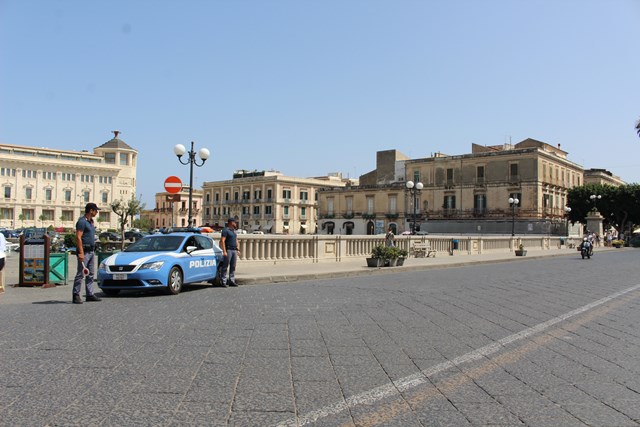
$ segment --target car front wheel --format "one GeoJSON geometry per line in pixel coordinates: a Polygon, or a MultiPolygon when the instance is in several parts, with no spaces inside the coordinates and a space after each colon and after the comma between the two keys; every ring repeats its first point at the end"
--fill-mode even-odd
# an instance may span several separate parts
{"type": "Polygon", "coordinates": [[[179,294],[182,288],[183,282],[183,276],[181,270],[177,267],[173,267],[169,273],[167,290],[169,294],[175,295],[179,294]]]}

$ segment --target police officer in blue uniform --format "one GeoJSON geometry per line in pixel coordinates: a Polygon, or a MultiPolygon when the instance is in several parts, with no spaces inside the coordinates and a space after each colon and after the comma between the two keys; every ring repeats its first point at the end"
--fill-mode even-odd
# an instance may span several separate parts
{"type": "Polygon", "coordinates": [[[95,227],[93,219],[98,213],[99,209],[95,203],[88,203],[85,207],[85,214],[76,222],[77,260],[77,272],[74,279],[73,290],[73,297],[72,302],[75,304],[82,304],[83,302],[80,295],[83,278],[85,280],[86,292],[86,301],[102,301],[99,297],[95,296],[93,292],[94,268],[95,240],[95,227]],[[84,273],[85,267],[88,271],[86,278],[84,273]]]}
{"type": "Polygon", "coordinates": [[[220,246],[223,251],[223,260],[221,268],[220,279],[221,284],[223,287],[234,286],[238,286],[235,280],[235,273],[237,258],[239,254],[237,240],[237,236],[235,231],[236,225],[236,220],[233,218],[228,218],[227,225],[221,232],[220,246]],[[229,269],[229,276],[227,280],[227,269],[229,269]]]}

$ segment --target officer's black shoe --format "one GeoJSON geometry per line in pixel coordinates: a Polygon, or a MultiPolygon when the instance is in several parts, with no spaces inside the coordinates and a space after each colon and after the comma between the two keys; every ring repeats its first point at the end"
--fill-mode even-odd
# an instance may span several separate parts
{"type": "Polygon", "coordinates": [[[226,288],[230,286],[226,283],[221,282],[220,285],[220,286],[226,288]]]}
{"type": "Polygon", "coordinates": [[[80,296],[75,294],[73,296],[72,302],[75,304],[82,304],[83,302],[80,296]]]}
{"type": "Polygon", "coordinates": [[[229,283],[229,286],[233,287],[237,287],[238,285],[237,283],[232,281],[232,282],[229,283]]]}
{"type": "Polygon", "coordinates": [[[98,297],[94,295],[87,295],[86,297],[86,301],[91,301],[95,302],[102,301],[101,298],[98,297]]]}

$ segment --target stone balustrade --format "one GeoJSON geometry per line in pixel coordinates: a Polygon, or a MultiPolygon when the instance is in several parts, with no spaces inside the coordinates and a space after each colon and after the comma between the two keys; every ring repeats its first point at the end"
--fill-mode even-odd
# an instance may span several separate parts
{"type": "MultiPolygon", "coordinates": [[[[351,259],[357,257],[368,257],[375,246],[384,243],[384,235],[367,236],[359,235],[238,235],[238,242],[241,260],[255,262],[275,263],[286,262],[339,262],[344,259],[351,259]]],[[[507,252],[514,251],[521,243],[528,251],[547,250],[552,247],[558,247],[560,241],[559,237],[539,236],[528,236],[522,237],[498,236],[396,236],[395,245],[410,252],[412,245],[416,242],[429,242],[430,246],[440,255],[472,255],[498,251],[507,252]],[[457,249],[453,250],[454,240],[457,241],[457,249]]]]}

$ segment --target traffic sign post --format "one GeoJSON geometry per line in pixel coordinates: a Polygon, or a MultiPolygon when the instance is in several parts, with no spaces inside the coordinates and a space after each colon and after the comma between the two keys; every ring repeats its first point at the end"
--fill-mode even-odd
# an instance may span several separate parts
{"type": "Polygon", "coordinates": [[[182,183],[179,177],[174,176],[170,176],[165,180],[164,185],[166,191],[171,194],[175,194],[179,193],[182,189],[182,183]]]}

